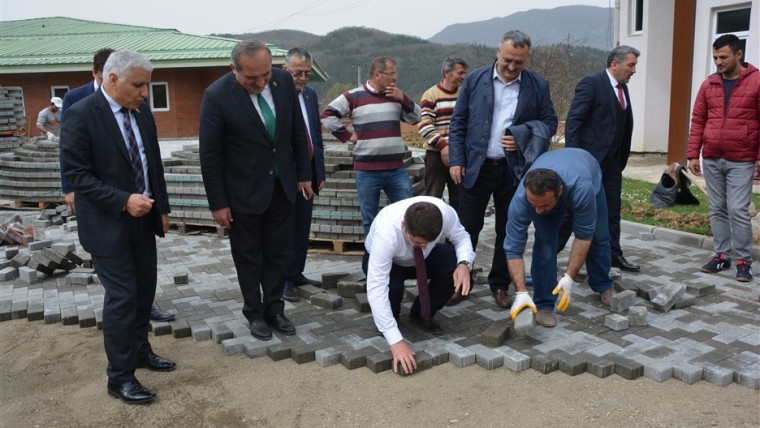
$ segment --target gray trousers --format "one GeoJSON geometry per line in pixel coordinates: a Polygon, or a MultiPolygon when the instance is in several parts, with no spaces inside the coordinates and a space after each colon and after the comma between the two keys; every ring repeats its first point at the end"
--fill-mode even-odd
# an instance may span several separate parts
{"type": "Polygon", "coordinates": [[[732,247],[736,254],[736,258],[751,262],[752,233],[750,216],[748,207],[751,201],[753,175],[755,166],[755,162],[736,162],[723,159],[705,158],[701,161],[708,193],[710,221],[713,234],[714,248],[716,253],[721,253],[731,260],[732,247]]]}

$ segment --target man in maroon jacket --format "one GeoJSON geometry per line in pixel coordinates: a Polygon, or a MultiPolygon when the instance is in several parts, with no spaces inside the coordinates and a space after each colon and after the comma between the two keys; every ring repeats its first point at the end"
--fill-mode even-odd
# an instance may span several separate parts
{"type": "Polygon", "coordinates": [[[760,178],[760,110],[760,72],[753,65],[740,62],[743,54],[739,38],[731,33],[720,37],[713,44],[713,59],[718,71],[710,76],[702,83],[694,104],[687,154],[689,170],[698,176],[704,173],[708,194],[711,227],[714,237],[715,256],[701,268],[703,272],[714,273],[730,268],[732,259],[732,248],[736,256],[737,281],[748,282],[752,280],[751,265],[752,230],[748,206],[751,201],[753,175],[760,178]],[[700,152],[703,160],[700,167],[700,152]]]}

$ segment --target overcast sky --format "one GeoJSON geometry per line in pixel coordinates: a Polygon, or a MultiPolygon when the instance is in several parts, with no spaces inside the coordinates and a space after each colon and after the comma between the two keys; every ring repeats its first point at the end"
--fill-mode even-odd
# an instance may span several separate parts
{"type": "Polygon", "coordinates": [[[127,0],[121,3],[78,0],[0,0],[0,20],[14,20],[58,16],[114,23],[176,29],[189,34],[234,33],[257,32],[278,29],[295,29],[321,35],[345,26],[365,26],[392,33],[412,35],[427,39],[451,24],[487,20],[534,8],[550,9],[559,6],[577,4],[614,8],[613,0],[546,0],[536,1],[514,0],[447,0],[431,1],[409,0],[293,0],[278,2],[263,2],[255,0],[221,0],[217,1],[169,0],[127,0]]]}

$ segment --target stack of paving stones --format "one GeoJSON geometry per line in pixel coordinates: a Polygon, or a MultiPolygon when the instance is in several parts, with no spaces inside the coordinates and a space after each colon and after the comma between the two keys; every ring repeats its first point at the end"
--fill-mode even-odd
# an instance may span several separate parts
{"type": "Polygon", "coordinates": [[[0,86],[0,153],[9,153],[20,147],[24,138],[20,135],[24,132],[25,118],[25,113],[23,99],[23,92],[21,87],[4,87],[0,86]]]}
{"type": "MultiPolygon", "coordinates": [[[[326,144],[324,152],[326,175],[326,186],[314,200],[314,206],[310,238],[314,241],[332,241],[363,242],[364,236],[355,181],[355,174],[352,156],[353,144],[339,144],[326,144]]],[[[413,195],[419,195],[424,193],[424,164],[421,158],[411,156],[412,152],[407,148],[404,164],[412,183],[413,195]]],[[[386,196],[382,192],[380,203],[381,208],[389,204],[386,196]]]]}
{"type": "Polygon", "coordinates": [[[61,180],[59,158],[59,137],[48,139],[42,137],[34,137],[23,142],[20,147],[14,149],[10,152],[0,154],[0,198],[14,200],[21,206],[26,203],[53,203],[63,201],[63,195],[61,191],[61,180]]]}
{"type": "MultiPolygon", "coordinates": [[[[361,244],[364,238],[353,167],[352,152],[353,144],[327,144],[325,151],[326,186],[314,200],[314,207],[310,238],[315,242],[328,242],[335,251],[342,253],[349,249],[342,244],[351,243],[361,244]]],[[[223,236],[225,229],[218,228],[209,210],[200,168],[199,149],[197,144],[183,146],[182,150],[172,152],[171,157],[163,160],[166,184],[172,213],[170,217],[172,224],[177,226],[181,233],[192,230],[194,226],[215,228],[219,236],[223,236]]],[[[412,152],[407,150],[405,157],[405,166],[412,182],[413,193],[416,195],[424,193],[424,165],[421,160],[412,156],[412,152]]],[[[388,205],[387,198],[382,193],[380,207],[388,205]]]]}
{"type": "MultiPolygon", "coordinates": [[[[476,364],[487,370],[508,369],[515,372],[531,369],[544,373],[560,371],[572,376],[587,372],[602,378],[615,374],[627,379],[647,377],[661,382],[673,378],[692,384],[701,380],[721,386],[734,382],[753,389],[760,389],[760,308],[756,284],[734,282],[732,275],[701,273],[698,261],[710,256],[709,251],[664,240],[639,240],[624,227],[623,232],[627,258],[642,265],[642,274],[624,274],[614,282],[620,294],[609,308],[601,304],[598,294],[582,283],[573,289],[573,301],[565,313],[558,314],[556,328],[535,327],[522,336],[516,335],[507,310],[496,307],[486,284],[486,274],[480,271],[472,296],[457,306],[443,308],[436,317],[445,331],[441,336],[431,336],[410,323],[408,315],[416,291],[413,280],[409,282],[398,325],[415,354],[421,371],[447,362],[460,367],[476,364]],[[664,312],[633,289],[644,282],[653,289],[679,283],[695,296],[693,304],[664,312]]],[[[296,336],[275,335],[271,341],[259,341],[250,335],[248,325],[241,312],[243,304],[227,240],[211,235],[170,235],[158,241],[159,277],[155,304],[178,315],[173,322],[151,323],[153,334],[191,337],[195,341],[214,340],[226,355],[291,359],[299,363],[315,362],[321,366],[341,364],[348,369],[366,367],[376,373],[391,370],[392,358],[386,339],[377,335],[366,297],[366,285],[360,270],[360,257],[340,255],[309,255],[305,276],[322,278],[323,288],[299,287],[300,302],[285,302],[285,313],[297,326],[296,336]]],[[[96,325],[102,306],[102,289],[95,284],[73,285],[54,277],[44,277],[42,282],[29,284],[14,278],[0,281],[0,319],[24,318],[83,325],[96,325]]],[[[488,261],[493,254],[493,218],[488,216],[478,248],[478,259],[488,261]]],[[[58,227],[60,240],[70,242],[75,234],[58,227]]],[[[561,256],[560,265],[567,263],[567,251],[561,256]]]]}
{"type": "Polygon", "coordinates": [[[213,218],[209,209],[200,168],[199,148],[197,144],[183,146],[182,150],[172,152],[171,157],[163,160],[164,173],[171,211],[170,219],[171,224],[176,226],[181,233],[186,233],[199,228],[206,229],[210,228],[215,230],[219,236],[224,236],[224,229],[218,227],[213,218]]]}

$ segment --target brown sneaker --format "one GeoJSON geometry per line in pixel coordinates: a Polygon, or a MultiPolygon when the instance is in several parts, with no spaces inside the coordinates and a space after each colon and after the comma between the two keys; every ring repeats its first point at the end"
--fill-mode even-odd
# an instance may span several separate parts
{"type": "Polygon", "coordinates": [[[493,296],[497,305],[502,308],[510,308],[512,303],[508,290],[509,289],[503,289],[498,289],[492,290],[493,296]]]}
{"type": "Polygon", "coordinates": [[[613,287],[611,287],[607,290],[601,293],[600,294],[601,301],[604,305],[609,306],[610,306],[612,297],[616,295],[617,294],[615,290],[613,285],[613,287]]]}
{"type": "Polygon", "coordinates": [[[539,310],[535,317],[536,323],[542,326],[547,327],[554,327],[556,324],[556,318],[551,310],[539,310]]]}

